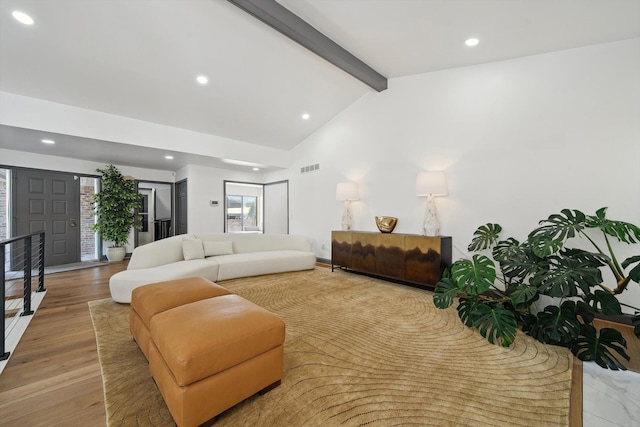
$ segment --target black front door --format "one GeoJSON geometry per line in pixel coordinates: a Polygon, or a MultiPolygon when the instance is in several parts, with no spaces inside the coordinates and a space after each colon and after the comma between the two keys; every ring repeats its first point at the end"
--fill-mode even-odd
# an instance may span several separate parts
{"type": "Polygon", "coordinates": [[[14,191],[14,198],[15,202],[13,210],[14,224],[14,236],[22,235],[41,230],[45,230],[45,265],[49,266],[72,263],[80,261],[80,241],[79,220],[80,216],[79,181],[78,177],[68,173],[29,169],[17,169],[14,191]]]}

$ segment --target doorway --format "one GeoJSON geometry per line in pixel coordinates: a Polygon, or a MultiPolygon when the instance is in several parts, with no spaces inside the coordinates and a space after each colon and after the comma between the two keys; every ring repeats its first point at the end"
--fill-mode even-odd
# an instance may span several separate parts
{"type": "Polygon", "coordinates": [[[141,181],[137,183],[138,189],[138,193],[142,195],[142,207],[137,212],[141,219],[141,228],[136,230],[135,236],[136,246],[141,246],[173,235],[174,230],[173,221],[173,186],[171,183],[155,182],[143,182],[141,181]]]}

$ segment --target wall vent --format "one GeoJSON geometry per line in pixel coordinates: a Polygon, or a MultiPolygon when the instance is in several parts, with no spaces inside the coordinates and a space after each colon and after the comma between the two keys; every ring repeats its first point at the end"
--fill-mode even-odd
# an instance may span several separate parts
{"type": "Polygon", "coordinates": [[[312,165],[304,166],[300,168],[300,172],[303,173],[305,173],[317,171],[320,169],[320,165],[318,164],[314,164],[312,165]]]}

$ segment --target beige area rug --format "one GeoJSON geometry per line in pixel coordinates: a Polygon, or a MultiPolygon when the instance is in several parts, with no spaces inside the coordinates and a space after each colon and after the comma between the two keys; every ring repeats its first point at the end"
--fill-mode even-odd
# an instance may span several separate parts
{"type": "MultiPolygon", "coordinates": [[[[566,349],[544,345],[520,333],[511,349],[490,345],[477,332],[462,326],[455,309],[439,310],[433,306],[431,292],[348,273],[320,268],[316,270],[231,280],[219,284],[281,316],[287,325],[284,360],[284,378],[280,386],[262,396],[256,395],[218,416],[215,427],[232,426],[429,426],[534,426],[569,425],[572,355],[566,349]]],[[[103,375],[108,424],[112,426],[159,426],[174,424],[150,376],[146,360],[130,336],[128,324],[129,307],[106,300],[90,302],[103,375]]]]}

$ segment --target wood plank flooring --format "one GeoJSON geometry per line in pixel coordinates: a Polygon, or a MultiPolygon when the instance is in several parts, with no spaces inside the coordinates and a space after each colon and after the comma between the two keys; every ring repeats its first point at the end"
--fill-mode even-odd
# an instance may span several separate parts
{"type": "Polygon", "coordinates": [[[100,366],[98,362],[95,337],[87,303],[89,301],[109,297],[108,282],[110,276],[126,268],[126,262],[99,267],[47,275],[44,283],[48,292],[0,377],[0,424],[4,426],[105,426],[105,413],[100,366]]]}
{"type": "MultiPolygon", "coordinates": [[[[47,275],[45,283],[48,292],[0,378],[0,426],[105,426],[105,414],[101,375],[92,323],[90,317],[87,302],[109,297],[108,282],[110,276],[126,268],[126,261],[87,269],[47,275]]],[[[571,426],[582,426],[582,365],[576,359],[572,387],[571,426]]],[[[640,361],[640,352],[631,355],[640,361]]]]}

